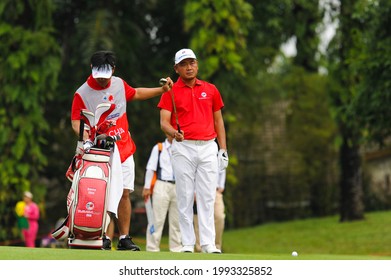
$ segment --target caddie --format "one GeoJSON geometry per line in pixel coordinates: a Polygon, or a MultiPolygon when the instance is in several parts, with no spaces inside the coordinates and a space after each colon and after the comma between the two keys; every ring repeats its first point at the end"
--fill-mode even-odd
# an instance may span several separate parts
{"type": "MultiPolygon", "coordinates": [[[[131,209],[130,193],[134,191],[135,167],[133,156],[136,150],[136,146],[129,131],[128,117],[126,113],[126,103],[137,100],[146,100],[160,95],[169,90],[173,83],[171,79],[167,76],[167,83],[161,87],[149,88],[140,87],[134,88],[122,79],[113,75],[116,68],[116,58],[114,52],[103,50],[105,51],[98,51],[92,55],[90,60],[91,66],[91,73],[84,84],[79,87],[74,94],[71,112],[71,124],[74,131],[78,136],[81,116],[80,113],[84,108],[94,113],[98,104],[106,102],[114,103],[116,106],[113,112],[109,115],[107,119],[116,120],[116,125],[111,128],[107,134],[111,136],[120,135],[121,140],[116,142],[120,155],[122,170],[112,170],[113,174],[118,174],[122,176],[123,186],[112,186],[110,187],[117,190],[117,203],[110,208],[110,203],[108,211],[113,213],[118,216],[118,225],[119,235],[118,250],[124,250],[139,251],[140,249],[132,240],[129,234],[130,229],[131,209]]],[[[108,236],[108,238],[103,240],[102,249],[111,249],[111,242],[112,236],[108,236]]],[[[110,194],[109,200],[113,200],[114,190],[110,194]]],[[[86,131],[84,139],[88,138],[86,131]]]]}

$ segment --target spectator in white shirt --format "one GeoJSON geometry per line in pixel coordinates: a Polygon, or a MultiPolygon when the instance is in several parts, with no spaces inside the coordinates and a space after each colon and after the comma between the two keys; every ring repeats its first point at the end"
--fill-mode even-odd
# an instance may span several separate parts
{"type": "Polygon", "coordinates": [[[148,229],[146,233],[146,251],[159,252],[162,234],[167,214],[168,212],[169,242],[169,250],[172,252],[179,252],[182,247],[181,240],[177,202],[175,179],[171,161],[171,144],[173,139],[170,135],[166,135],[166,139],[162,144],[162,148],[161,152],[157,143],[152,150],[147,164],[143,194],[145,202],[151,195],[154,218],[154,231],[152,234],[148,229]],[[151,187],[151,183],[155,172],[158,175],[152,191],[151,187]]]}

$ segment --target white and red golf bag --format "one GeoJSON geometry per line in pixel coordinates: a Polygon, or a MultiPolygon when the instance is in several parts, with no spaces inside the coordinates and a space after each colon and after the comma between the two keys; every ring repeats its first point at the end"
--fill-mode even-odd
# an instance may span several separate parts
{"type": "Polygon", "coordinates": [[[110,189],[111,175],[110,157],[112,152],[111,147],[117,139],[112,137],[108,137],[103,133],[116,123],[104,120],[115,108],[115,104],[103,103],[98,106],[95,114],[85,110],[82,111],[82,117],[79,141],[76,150],[76,154],[72,160],[71,164],[66,173],[66,176],[72,183],[70,190],[67,197],[67,205],[68,215],[63,223],[59,228],[52,232],[52,236],[58,240],[68,238],[68,246],[71,248],[79,248],[102,249],[102,239],[105,234],[110,218],[107,212],[108,197],[110,189]],[[89,140],[83,141],[82,139],[85,127],[89,132],[89,140]],[[86,126],[82,123],[85,122],[86,126]]]}
{"type": "Polygon", "coordinates": [[[110,220],[107,213],[107,198],[109,193],[110,183],[110,176],[111,172],[109,163],[110,159],[110,150],[106,150],[95,148],[91,148],[88,153],[84,154],[81,161],[80,167],[75,173],[71,189],[68,195],[67,200],[69,228],[68,245],[71,247],[81,247],[102,248],[102,238],[106,231],[107,225],[110,220]]]}

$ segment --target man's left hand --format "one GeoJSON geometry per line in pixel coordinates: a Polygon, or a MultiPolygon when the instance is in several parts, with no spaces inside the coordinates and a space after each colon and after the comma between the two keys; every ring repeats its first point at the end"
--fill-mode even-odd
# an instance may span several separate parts
{"type": "Polygon", "coordinates": [[[220,149],[218,152],[218,158],[219,170],[222,170],[227,168],[229,161],[229,159],[227,151],[224,149],[220,149]]]}

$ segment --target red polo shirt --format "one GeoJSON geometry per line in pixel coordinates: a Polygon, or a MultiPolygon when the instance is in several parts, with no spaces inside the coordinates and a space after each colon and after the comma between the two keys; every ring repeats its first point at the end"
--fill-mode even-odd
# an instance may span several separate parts
{"type": "MultiPolygon", "coordinates": [[[[197,79],[193,89],[184,84],[181,78],[179,78],[174,84],[172,90],[176,107],[180,127],[185,133],[185,140],[211,140],[217,136],[214,126],[214,120],[213,113],[224,107],[223,101],[219,91],[213,84],[197,79]]],[[[171,90],[163,94],[157,107],[161,109],[164,109],[172,112],[171,119],[171,125],[176,128],[176,121],[171,96],[171,90]]]]}

